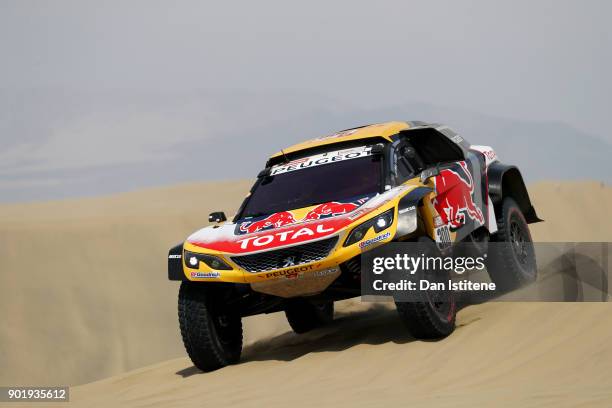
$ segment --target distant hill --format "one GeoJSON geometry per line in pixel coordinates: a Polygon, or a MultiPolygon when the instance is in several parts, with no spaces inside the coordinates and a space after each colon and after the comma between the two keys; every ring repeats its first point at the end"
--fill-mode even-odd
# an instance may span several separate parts
{"type": "Polygon", "coordinates": [[[106,93],[82,93],[53,90],[33,90],[26,92],[0,92],[0,203],[105,194],[179,182],[252,177],[263,165],[267,156],[293,143],[357,125],[393,120],[423,120],[449,124],[472,143],[494,146],[503,161],[519,165],[529,182],[548,179],[594,179],[608,183],[612,182],[612,165],[608,158],[612,153],[612,144],[564,123],[525,121],[495,117],[457,109],[412,103],[378,109],[364,109],[314,95],[275,93],[266,95],[243,92],[142,93],[123,91],[110,91],[106,93]]]}

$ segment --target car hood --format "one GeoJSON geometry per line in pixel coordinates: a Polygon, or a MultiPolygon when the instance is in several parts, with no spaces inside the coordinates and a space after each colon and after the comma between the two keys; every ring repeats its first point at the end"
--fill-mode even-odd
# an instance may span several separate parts
{"type": "Polygon", "coordinates": [[[232,254],[240,254],[258,252],[320,239],[334,235],[340,231],[388,202],[401,192],[407,190],[406,186],[399,186],[383,193],[368,197],[362,197],[348,202],[331,202],[296,210],[285,211],[257,218],[247,219],[206,227],[196,232],[187,238],[187,242],[201,248],[232,254]]]}

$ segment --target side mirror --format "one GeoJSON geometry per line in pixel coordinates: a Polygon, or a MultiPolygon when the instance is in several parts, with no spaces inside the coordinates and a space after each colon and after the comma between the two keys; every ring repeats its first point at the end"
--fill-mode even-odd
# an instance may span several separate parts
{"type": "Polygon", "coordinates": [[[420,180],[423,184],[424,183],[430,178],[436,176],[437,176],[441,173],[437,165],[436,167],[428,168],[422,171],[420,176],[420,180]]]}
{"type": "Polygon", "coordinates": [[[209,222],[213,222],[218,223],[223,222],[227,220],[226,215],[223,213],[225,212],[213,212],[209,214],[209,219],[208,217],[209,222]]]}

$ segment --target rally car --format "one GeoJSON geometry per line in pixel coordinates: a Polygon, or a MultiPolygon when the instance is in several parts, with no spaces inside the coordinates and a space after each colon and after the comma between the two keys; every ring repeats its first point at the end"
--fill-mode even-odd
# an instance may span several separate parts
{"type": "MultiPolygon", "coordinates": [[[[442,249],[452,248],[457,243],[468,243],[477,251],[487,251],[487,242],[510,242],[489,253],[488,262],[505,266],[489,268],[490,277],[501,288],[511,289],[536,279],[535,257],[527,223],[539,222],[518,167],[501,163],[492,147],[472,145],[447,126],[412,121],[376,124],[352,128],[286,148],[270,157],[233,219],[229,222],[223,212],[214,212],[208,217],[212,225],[195,232],[182,243],[171,249],[168,256],[168,279],[181,281],[178,303],[180,329],[186,350],[196,367],[208,371],[239,361],[242,347],[242,317],[264,313],[283,311],[295,333],[303,333],[332,321],[335,301],[361,295],[361,254],[390,242],[428,240],[442,249]]],[[[420,302],[396,302],[398,312],[412,334],[420,338],[439,338],[449,335],[455,328],[456,304],[452,292],[445,292],[445,298],[430,299],[425,291],[420,302]]]]}

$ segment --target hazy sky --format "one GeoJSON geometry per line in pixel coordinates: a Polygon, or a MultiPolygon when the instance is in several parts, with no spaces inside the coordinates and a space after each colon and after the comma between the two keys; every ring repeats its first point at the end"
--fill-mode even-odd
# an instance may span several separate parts
{"type": "Polygon", "coordinates": [[[611,111],[612,40],[609,19],[612,14],[612,1],[372,1],[368,2],[292,1],[209,2],[199,1],[5,1],[0,1],[0,88],[54,87],[95,90],[122,89],[167,90],[204,89],[297,90],[339,99],[367,108],[409,100],[469,109],[485,113],[527,119],[547,119],[567,122],[611,141],[612,137],[605,127],[611,111]]]}
{"type": "Polygon", "coordinates": [[[580,177],[609,181],[612,134],[607,123],[612,109],[612,35],[609,26],[612,1],[319,1],[120,1],[0,0],[0,201],[34,200],[105,193],[189,180],[247,177],[260,167],[268,155],[292,143],[372,121],[420,119],[449,123],[475,143],[490,143],[527,168],[530,179],[580,177]],[[238,145],[252,153],[234,161],[241,165],[230,166],[210,151],[232,151],[238,145]],[[575,155],[569,165],[562,164],[568,155],[575,155]],[[590,134],[608,143],[592,141],[590,134]]]}

